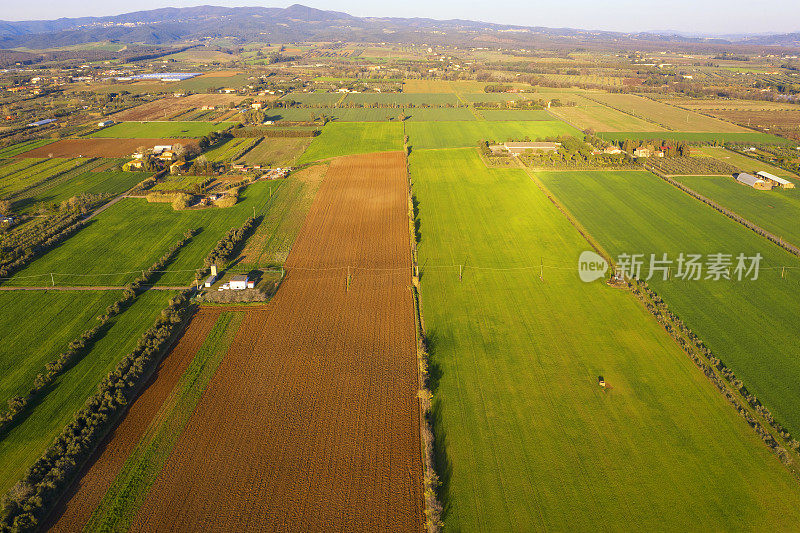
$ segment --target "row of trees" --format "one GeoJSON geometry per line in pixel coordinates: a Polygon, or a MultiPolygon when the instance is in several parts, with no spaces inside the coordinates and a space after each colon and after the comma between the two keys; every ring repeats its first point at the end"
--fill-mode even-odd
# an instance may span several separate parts
{"type": "Polygon", "coordinates": [[[182,326],[189,314],[189,289],[172,298],[155,323],[140,339],[136,346],[99,385],[97,391],[35,463],[29,469],[24,478],[13,487],[4,498],[0,515],[0,531],[28,532],[35,531],[79,472],[83,465],[134,398],[138,390],[149,378],[165,350],[182,326]]]}
{"type": "Polygon", "coordinates": [[[108,306],[103,314],[97,317],[99,324],[86,331],[69,343],[66,350],[61,353],[53,360],[47,363],[43,371],[37,374],[32,387],[26,396],[15,396],[8,400],[8,410],[0,416],[0,434],[4,433],[7,428],[22,416],[31,402],[35,398],[58,377],[89,351],[96,340],[107,331],[111,319],[126,309],[132,302],[143,285],[147,284],[175,258],[177,254],[191,239],[196,234],[196,230],[187,230],[184,234],[182,239],[176,243],[148,269],[126,286],[120,299],[108,306]]]}
{"type": "Polygon", "coordinates": [[[195,276],[197,280],[203,279],[208,273],[212,265],[226,262],[233,257],[234,253],[239,249],[251,232],[261,221],[261,217],[250,217],[238,228],[231,228],[222,238],[217,244],[215,248],[209,253],[205,259],[203,268],[198,270],[195,276]]]}
{"type": "Polygon", "coordinates": [[[769,410],[746,388],[744,384],[703,342],[698,336],[691,331],[679,317],[670,311],[667,305],[659,295],[649,287],[645,281],[633,278],[629,282],[630,289],[665,329],[676,341],[761,438],[768,447],[786,464],[792,463],[792,459],[785,447],[759,422],[731,391],[726,382],[734,388],[754,411],[760,415],[775,431],[790,449],[800,452],[800,442],[794,439],[786,428],[777,422],[769,410]]]}

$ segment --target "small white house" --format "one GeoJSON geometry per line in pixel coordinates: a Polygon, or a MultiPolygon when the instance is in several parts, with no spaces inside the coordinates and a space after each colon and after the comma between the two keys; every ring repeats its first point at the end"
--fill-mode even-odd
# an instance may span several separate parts
{"type": "Polygon", "coordinates": [[[99,128],[100,127],[106,127],[110,126],[114,124],[114,121],[112,120],[105,120],[107,121],[102,121],[97,124],[99,128]]]}
{"type": "Polygon", "coordinates": [[[248,275],[235,275],[231,277],[230,284],[230,290],[243,290],[248,288],[248,275]]]}

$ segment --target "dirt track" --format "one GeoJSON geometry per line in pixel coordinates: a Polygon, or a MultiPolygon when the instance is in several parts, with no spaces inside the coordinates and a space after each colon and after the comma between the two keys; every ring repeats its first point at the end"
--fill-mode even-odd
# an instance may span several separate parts
{"type": "MultiPolygon", "coordinates": [[[[264,307],[250,308],[230,348],[134,520],[132,531],[418,531],[422,529],[423,503],[413,304],[411,295],[405,162],[402,152],[346,157],[332,162],[286,264],[288,275],[274,299],[264,307]],[[348,291],[347,266],[352,275],[348,291]]],[[[123,433],[122,425],[108,448],[118,447],[123,453],[134,445],[143,429],[123,433]]],[[[81,500],[90,515],[107,484],[84,482],[88,491],[101,493],[81,500]]],[[[98,479],[116,476],[118,459],[108,459],[105,473],[89,472],[98,479]]],[[[159,406],[149,406],[151,418],[159,406]]],[[[63,522],[77,527],[81,520],[63,522]]]]}
{"type": "Polygon", "coordinates": [[[109,139],[82,138],[80,139],[63,139],[18,155],[17,158],[42,158],[55,157],[59,158],[86,157],[105,157],[114,158],[130,156],[138,148],[142,146],[149,148],[158,145],[170,145],[179,143],[185,146],[198,144],[196,139],[109,139]]]}

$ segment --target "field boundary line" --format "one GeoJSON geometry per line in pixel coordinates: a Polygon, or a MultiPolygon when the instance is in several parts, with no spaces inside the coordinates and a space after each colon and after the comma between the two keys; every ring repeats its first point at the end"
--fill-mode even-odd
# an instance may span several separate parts
{"type": "MultiPolygon", "coordinates": [[[[420,294],[419,272],[416,231],[416,206],[410,172],[410,160],[405,155],[408,204],[409,240],[412,264],[412,284],[411,289],[414,308],[418,386],[418,407],[420,411],[420,439],[423,468],[423,494],[425,526],[428,533],[437,533],[443,530],[442,513],[443,507],[438,495],[438,490],[441,486],[440,478],[436,469],[434,424],[432,418],[432,402],[433,394],[430,388],[430,377],[429,373],[430,357],[427,347],[424,319],[420,294]]],[[[406,145],[406,154],[408,154],[408,145],[406,145]]]]}
{"type": "MultiPolygon", "coordinates": [[[[633,117],[648,122],[665,129],[665,130],[670,132],[675,130],[671,128],[652,119],[642,116],[637,115],[633,113],[611,105],[586,95],[587,94],[581,94],[586,98],[598,104],[608,108],[633,117]]],[[[633,96],[639,96],[638,94],[633,96]]]]}
{"type": "Polygon", "coordinates": [[[727,208],[666,175],[661,173],[646,163],[644,168],[659,178],[710,207],[776,245],[793,255],[800,257],[800,248],[788,241],[770,232],[746,218],[727,208]]]}

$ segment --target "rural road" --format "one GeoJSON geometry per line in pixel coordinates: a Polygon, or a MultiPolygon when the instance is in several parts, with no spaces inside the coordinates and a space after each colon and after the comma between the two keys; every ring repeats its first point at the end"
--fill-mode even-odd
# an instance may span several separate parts
{"type": "MultiPolygon", "coordinates": [[[[125,286],[0,286],[0,291],[46,291],[50,290],[69,291],[91,291],[114,290],[124,290],[125,286]]],[[[187,288],[183,286],[147,286],[145,290],[183,290],[187,288]]]]}

